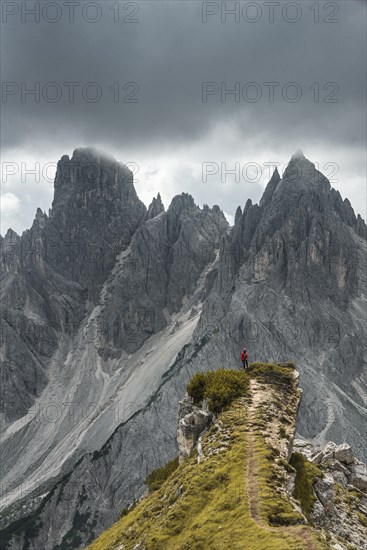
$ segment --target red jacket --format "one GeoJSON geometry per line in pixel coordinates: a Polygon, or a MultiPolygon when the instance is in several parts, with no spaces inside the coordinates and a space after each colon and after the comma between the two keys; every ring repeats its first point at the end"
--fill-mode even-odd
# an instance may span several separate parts
{"type": "Polygon", "coordinates": [[[243,350],[241,356],[241,361],[248,360],[248,353],[246,350],[246,354],[243,350]]]}

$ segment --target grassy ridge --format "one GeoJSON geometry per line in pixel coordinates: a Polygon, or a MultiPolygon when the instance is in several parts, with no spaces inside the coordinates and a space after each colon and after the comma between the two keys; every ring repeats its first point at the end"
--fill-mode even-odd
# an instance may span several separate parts
{"type": "MultiPolygon", "coordinates": [[[[243,415],[243,404],[239,403],[222,415],[225,423],[230,425],[232,431],[231,448],[221,455],[215,455],[205,462],[197,464],[195,457],[191,457],[185,461],[159,489],[147,497],[134,509],[100,537],[89,549],[94,550],[116,549],[122,543],[127,550],[133,549],[137,542],[143,542],[148,550],[201,550],[205,549],[226,550],[230,547],[236,549],[268,550],[300,550],[306,548],[303,542],[295,538],[294,534],[276,533],[259,527],[250,517],[244,480],[244,465],[246,461],[246,430],[243,421],[237,422],[243,415]]],[[[260,475],[269,475],[268,462],[265,457],[260,475]]]]}
{"type": "MultiPolygon", "coordinates": [[[[178,467],[176,462],[167,468],[156,470],[151,479],[154,491],[148,495],[90,546],[90,550],[101,550],[122,548],[130,550],[139,542],[147,550],[227,550],[229,546],[234,549],[265,550],[302,550],[310,547],[301,534],[309,527],[295,525],[300,519],[288,501],[276,492],[273,466],[275,450],[267,445],[262,435],[263,427],[261,418],[256,429],[256,441],[254,450],[256,461],[256,476],[259,489],[261,519],[262,523],[253,520],[250,513],[246,481],[246,468],[248,457],[248,421],[249,377],[256,377],[279,393],[285,386],[290,394],[294,384],[292,367],[260,364],[251,366],[250,372],[223,370],[194,376],[188,388],[197,403],[206,397],[213,411],[223,410],[219,418],[220,429],[214,425],[203,437],[202,444],[205,459],[198,464],[195,454],[188,458],[178,467]],[[287,525],[292,526],[275,528],[270,525],[287,525]],[[239,380],[239,389],[232,383],[239,380]]],[[[309,530],[315,548],[325,548],[309,530]]]]}

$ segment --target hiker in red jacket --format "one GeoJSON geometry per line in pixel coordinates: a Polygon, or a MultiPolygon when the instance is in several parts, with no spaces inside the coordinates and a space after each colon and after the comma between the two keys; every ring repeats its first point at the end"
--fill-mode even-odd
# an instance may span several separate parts
{"type": "Polygon", "coordinates": [[[241,360],[243,364],[244,369],[248,369],[249,368],[248,361],[249,355],[247,350],[245,346],[241,354],[241,360]]]}

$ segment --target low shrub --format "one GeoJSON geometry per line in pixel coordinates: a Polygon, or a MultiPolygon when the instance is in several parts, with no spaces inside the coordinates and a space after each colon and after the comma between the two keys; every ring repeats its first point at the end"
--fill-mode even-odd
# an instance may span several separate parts
{"type": "Polygon", "coordinates": [[[221,412],[224,408],[228,407],[233,400],[237,398],[248,394],[249,386],[249,377],[247,372],[227,369],[220,369],[218,370],[195,374],[187,386],[187,392],[193,399],[195,404],[200,403],[204,398],[208,399],[208,405],[210,410],[215,413],[221,412]]]}
{"type": "Polygon", "coordinates": [[[207,377],[206,373],[196,373],[192,378],[187,387],[187,392],[192,398],[195,404],[201,403],[204,398],[204,395],[207,377]]]}
{"type": "Polygon", "coordinates": [[[288,368],[293,370],[296,369],[296,366],[294,362],[287,362],[283,363],[277,363],[277,365],[282,367],[284,368],[288,368]]]}
{"type": "Polygon", "coordinates": [[[282,425],[279,429],[279,433],[280,437],[285,438],[287,437],[286,431],[284,427],[282,425]]]}

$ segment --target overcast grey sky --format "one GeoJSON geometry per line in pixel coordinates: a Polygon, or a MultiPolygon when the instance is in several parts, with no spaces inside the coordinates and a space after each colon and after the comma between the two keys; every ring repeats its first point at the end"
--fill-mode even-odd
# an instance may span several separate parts
{"type": "Polygon", "coordinates": [[[298,146],[332,181],[332,185],[351,200],[353,208],[366,219],[366,2],[357,0],[330,2],[206,2],[194,1],[88,2],[34,2],[2,2],[2,128],[1,139],[2,183],[2,235],[10,225],[18,233],[30,226],[38,206],[47,211],[52,203],[54,166],[59,158],[81,146],[94,146],[105,150],[134,169],[138,194],[147,205],[159,190],[166,207],[176,193],[191,192],[198,204],[218,204],[230,216],[249,198],[257,202],[270,175],[269,163],[279,162],[282,169],[298,146]],[[237,171],[237,175],[225,173],[225,169],[237,171]],[[37,175],[26,172],[34,168],[37,175]],[[26,93],[33,88],[37,94],[26,93]]]}

